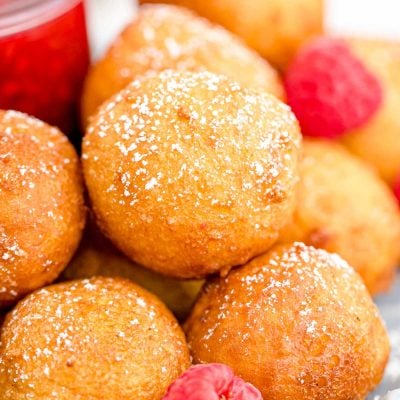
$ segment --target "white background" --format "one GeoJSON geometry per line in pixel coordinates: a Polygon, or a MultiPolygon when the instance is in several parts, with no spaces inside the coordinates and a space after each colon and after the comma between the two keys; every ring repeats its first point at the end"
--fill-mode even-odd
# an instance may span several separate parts
{"type": "MultiPolygon", "coordinates": [[[[354,34],[366,36],[374,36],[400,39],[400,0],[325,0],[327,17],[325,22],[328,32],[343,34],[354,34]]],[[[85,0],[89,22],[89,34],[92,47],[92,55],[95,60],[102,55],[105,49],[126,23],[131,19],[135,12],[136,6],[136,0],[85,0]]],[[[289,2],[291,0],[281,0],[289,2]]]]}

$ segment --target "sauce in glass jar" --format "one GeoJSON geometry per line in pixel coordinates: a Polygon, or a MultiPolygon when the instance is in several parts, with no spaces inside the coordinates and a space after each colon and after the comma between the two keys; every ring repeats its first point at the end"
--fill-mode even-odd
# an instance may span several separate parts
{"type": "Polygon", "coordinates": [[[0,0],[0,108],[18,110],[32,115],[60,128],[68,135],[77,127],[77,107],[83,82],[89,63],[89,55],[83,1],[76,0],[0,0]]]}

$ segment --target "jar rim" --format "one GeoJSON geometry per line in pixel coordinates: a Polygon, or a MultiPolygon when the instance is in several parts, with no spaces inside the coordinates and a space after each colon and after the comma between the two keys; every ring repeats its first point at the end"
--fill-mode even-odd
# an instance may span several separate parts
{"type": "Polygon", "coordinates": [[[19,33],[43,24],[65,13],[83,0],[15,0],[11,1],[7,0],[0,0],[0,37],[4,37],[19,33]]]}

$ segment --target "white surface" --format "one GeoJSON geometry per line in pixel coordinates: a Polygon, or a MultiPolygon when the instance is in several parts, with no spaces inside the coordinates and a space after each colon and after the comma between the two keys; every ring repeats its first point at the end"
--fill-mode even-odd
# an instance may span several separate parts
{"type": "Polygon", "coordinates": [[[381,400],[399,400],[400,398],[400,390],[394,390],[396,391],[392,391],[382,398],[381,400]]]}
{"type": "Polygon", "coordinates": [[[339,34],[358,35],[371,37],[392,38],[396,38],[400,40],[400,0],[326,0],[327,17],[326,24],[327,28],[330,32],[339,34]]]}

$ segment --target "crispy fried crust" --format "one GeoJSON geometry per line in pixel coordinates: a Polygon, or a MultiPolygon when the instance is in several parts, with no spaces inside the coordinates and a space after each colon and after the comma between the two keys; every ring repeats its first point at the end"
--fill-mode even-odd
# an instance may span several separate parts
{"type": "Polygon", "coordinates": [[[19,298],[33,290],[53,281],[66,265],[72,256],[78,244],[84,224],[85,214],[82,181],[79,168],[79,160],[72,146],[61,132],[40,121],[17,112],[0,110],[0,202],[1,206],[0,217],[0,308],[13,303],[19,298]]]}
{"type": "MultiPolygon", "coordinates": [[[[166,0],[167,3],[173,3],[193,9],[201,15],[215,22],[220,24],[244,39],[246,43],[279,68],[284,69],[302,43],[314,36],[322,33],[323,29],[324,9],[324,0],[206,0],[166,0]]],[[[140,3],[157,3],[157,0],[140,0],[140,3]]]]}
{"type": "Polygon", "coordinates": [[[274,400],[294,399],[299,400],[361,400],[381,379],[389,354],[389,341],[384,326],[376,308],[359,276],[338,256],[297,243],[290,245],[277,246],[265,255],[255,259],[245,266],[232,270],[226,278],[215,278],[206,285],[185,326],[190,349],[195,362],[221,362],[231,366],[238,375],[260,389],[265,399],[274,400]]]}
{"type": "Polygon", "coordinates": [[[184,320],[187,316],[204,282],[203,280],[180,280],[163,276],[139,265],[131,261],[113,246],[111,242],[105,237],[101,233],[92,220],[89,219],[80,245],[73,259],[61,275],[61,279],[66,280],[89,278],[97,275],[115,277],[117,276],[129,279],[158,296],[169,308],[179,320],[184,320]]]}
{"type": "Polygon", "coordinates": [[[281,98],[283,97],[283,88],[277,73],[269,64],[253,51],[247,48],[240,40],[221,27],[216,26],[188,10],[179,7],[164,5],[148,5],[140,8],[136,19],[129,25],[125,29],[111,47],[103,58],[90,69],[84,86],[82,102],[83,122],[95,112],[99,105],[123,88],[134,79],[149,71],[160,71],[166,69],[193,70],[208,70],[212,72],[224,74],[246,86],[269,92],[281,98]]]}
{"type": "Polygon", "coordinates": [[[290,217],[294,206],[300,136],[297,122],[288,107],[272,96],[243,89],[224,77],[205,72],[199,73],[165,71],[158,75],[150,75],[134,82],[104,105],[93,119],[83,142],[83,169],[93,208],[100,226],[110,239],[126,254],[140,264],[167,275],[182,278],[199,278],[214,272],[227,272],[232,266],[245,263],[249,259],[267,250],[277,238],[280,229],[290,217]]]}
{"type": "Polygon", "coordinates": [[[169,384],[189,366],[189,355],[183,332],[170,312],[156,297],[128,280],[98,277],[87,280],[80,280],[54,285],[35,292],[22,300],[7,317],[1,332],[0,357],[0,399],[5,400],[40,399],[75,400],[160,400],[169,384]]]}
{"type": "Polygon", "coordinates": [[[387,186],[368,165],[348,152],[340,145],[319,140],[304,140],[303,157],[300,163],[300,181],[297,204],[293,219],[282,231],[280,241],[284,242],[299,241],[340,254],[345,260],[359,272],[370,292],[375,294],[388,288],[392,281],[397,264],[400,258],[400,214],[396,199],[387,186]]]}
{"type": "Polygon", "coordinates": [[[400,174],[400,142],[399,138],[400,122],[400,42],[392,42],[380,40],[360,39],[348,39],[349,46],[361,59],[369,70],[377,76],[381,83],[384,94],[384,100],[383,104],[376,114],[362,127],[346,135],[343,140],[344,144],[353,152],[373,165],[387,182],[392,184],[400,174]]]}

